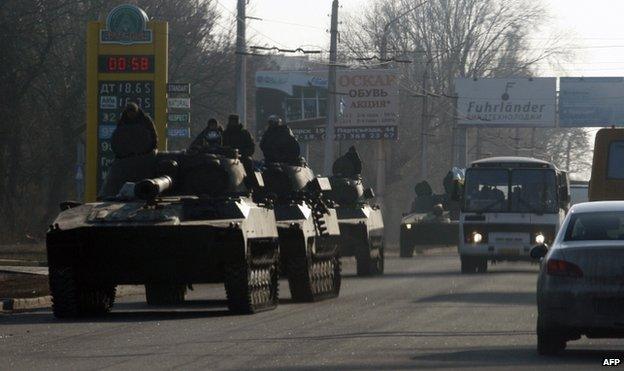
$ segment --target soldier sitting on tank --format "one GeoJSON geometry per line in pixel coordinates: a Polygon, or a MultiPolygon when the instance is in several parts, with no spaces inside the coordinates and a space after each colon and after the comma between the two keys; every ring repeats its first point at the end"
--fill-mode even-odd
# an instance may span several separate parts
{"type": "Polygon", "coordinates": [[[235,149],[237,149],[241,157],[241,161],[247,173],[250,174],[253,170],[253,164],[252,157],[255,151],[255,142],[249,131],[245,129],[243,125],[240,123],[239,116],[235,114],[231,114],[228,118],[228,123],[223,135],[223,146],[235,149]]]}
{"type": "Polygon", "coordinates": [[[189,151],[194,152],[203,152],[208,150],[217,148],[222,146],[223,142],[223,129],[215,118],[210,118],[207,123],[207,127],[194,139],[189,148],[189,151]]]}
{"type": "Polygon", "coordinates": [[[412,203],[411,212],[424,213],[430,212],[432,210],[435,203],[435,198],[433,194],[433,190],[427,181],[423,181],[415,185],[415,189],[416,197],[412,203]]]}
{"type": "Polygon", "coordinates": [[[351,178],[357,178],[361,174],[362,168],[362,162],[360,157],[355,146],[351,146],[345,154],[336,159],[332,167],[332,172],[334,176],[346,177],[351,178]]]}
{"type": "Polygon", "coordinates": [[[243,125],[240,123],[239,116],[235,114],[231,114],[228,118],[228,123],[223,135],[223,145],[227,147],[238,149],[239,153],[242,157],[251,158],[255,151],[255,142],[249,131],[245,129],[243,125]]]}
{"type": "Polygon", "coordinates": [[[151,118],[135,103],[129,102],[126,106],[111,137],[111,148],[114,153],[116,158],[121,159],[150,153],[157,148],[157,136],[154,124],[151,118]]]}
{"type": "Polygon", "coordinates": [[[422,220],[425,223],[450,223],[450,219],[448,217],[444,216],[444,209],[443,205],[438,203],[433,206],[432,210],[425,215],[422,220]]]}
{"type": "Polygon", "coordinates": [[[288,126],[282,123],[281,119],[275,115],[269,116],[268,126],[261,139],[260,147],[264,155],[265,161],[271,163],[285,163],[297,165],[301,164],[300,157],[300,152],[299,143],[288,126]]]}

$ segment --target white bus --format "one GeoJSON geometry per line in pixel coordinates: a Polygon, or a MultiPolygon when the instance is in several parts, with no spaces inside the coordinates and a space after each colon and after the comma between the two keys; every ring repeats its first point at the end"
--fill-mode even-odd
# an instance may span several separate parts
{"type": "Polygon", "coordinates": [[[569,206],[570,199],[568,178],[566,173],[559,170],[551,163],[533,158],[513,157],[494,157],[473,162],[466,171],[464,186],[460,190],[462,202],[458,250],[461,260],[461,273],[487,272],[488,261],[530,261],[529,251],[535,244],[552,243],[569,206]]]}

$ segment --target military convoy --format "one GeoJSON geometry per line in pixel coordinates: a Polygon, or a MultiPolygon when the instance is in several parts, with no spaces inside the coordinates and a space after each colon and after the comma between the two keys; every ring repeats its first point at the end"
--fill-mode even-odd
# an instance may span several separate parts
{"type": "MultiPolygon", "coordinates": [[[[309,302],[339,296],[341,284],[341,255],[356,257],[358,275],[382,274],[384,267],[383,225],[380,207],[370,204],[372,189],[364,190],[360,176],[335,175],[331,179],[314,175],[303,158],[291,156],[286,160],[269,160],[255,169],[248,157],[241,158],[236,148],[208,145],[177,152],[159,152],[154,149],[146,153],[117,157],[112,164],[96,203],[65,202],[47,234],[50,286],[55,317],[66,318],[103,314],[109,311],[114,303],[117,284],[144,285],[148,305],[174,305],[184,302],[187,289],[198,283],[224,283],[229,311],[246,314],[277,307],[280,275],[287,277],[292,299],[296,302],[309,302]]],[[[132,150],[132,144],[127,140],[114,148],[132,150]]],[[[121,132],[116,137],[130,138],[121,132]]]]}
{"type": "Polygon", "coordinates": [[[155,152],[150,154],[115,160],[103,189],[101,201],[87,204],[63,203],[63,210],[50,227],[47,236],[47,247],[54,316],[64,318],[107,313],[114,303],[116,284],[145,284],[147,301],[151,304],[175,304],[183,301],[186,287],[194,283],[224,283],[229,310],[238,313],[251,313],[276,307],[278,299],[279,244],[274,212],[270,204],[255,202],[251,191],[262,184],[260,174],[246,175],[235,149],[218,153],[155,152]]]}

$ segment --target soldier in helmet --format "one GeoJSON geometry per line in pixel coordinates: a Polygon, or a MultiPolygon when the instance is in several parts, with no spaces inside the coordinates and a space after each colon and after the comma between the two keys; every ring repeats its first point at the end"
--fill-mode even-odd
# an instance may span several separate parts
{"type": "Polygon", "coordinates": [[[188,149],[198,151],[207,148],[220,147],[223,143],[223,129],[215,118],[210,118],[205,129],[196,137],[188,149]]]}
{"type": "Polygon", "coordinates": [[[333,165],[332,168],[333,175],[347,177],[351,178],[360,175],[362,170],[362,162],[360,157],[355,146],[351,146],[347,152],[336,160],[333,165]]]}
{"type": "Polygon", "coordinates": [[[156,149],[158,140],[156,130],[152,119],[134,102],[129,102],[125,107],[123,112],[111,139],[111,146],[116,158],[125,158],[150,153],[156,149]]]}
{"type": "Polygon", "coordinates": [[[434,205],[435,198],[433,194],[433,191],[430,185],[427,181],[423,181],[415,185],[415,189],[416,197],[412,203],[411,211],[421,213],[426,212],[430,212],[434,205]]]}
{"type": "Polygon", "coordinates": [[[300,151],[299,144],[289,127],[283,123],[281,119],[275,115],[269,116],[268,126],[262,137],[260,144],[260,147],[263,152],[266,162],[274,162],[297,163],[300,157],[300,151]]]}

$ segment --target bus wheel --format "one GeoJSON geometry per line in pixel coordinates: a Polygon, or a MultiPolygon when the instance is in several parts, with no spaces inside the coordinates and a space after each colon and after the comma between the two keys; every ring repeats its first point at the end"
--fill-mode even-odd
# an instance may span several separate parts
{"type": "Polygon", "coordinates": [[[478,270],[478,258],[473,257],[469,256],[460,256],[461,264],[461,273],[464,274],[473,274],[477,272],[478,270]]]}

